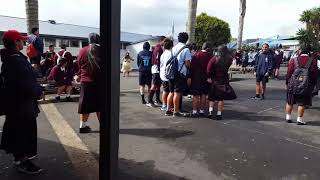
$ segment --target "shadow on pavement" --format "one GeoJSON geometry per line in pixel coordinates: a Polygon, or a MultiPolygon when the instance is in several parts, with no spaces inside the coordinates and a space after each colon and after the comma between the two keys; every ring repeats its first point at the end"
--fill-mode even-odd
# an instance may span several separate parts
{"type": "Polygon", "coordinates": [[[320,126],[320,121],[307,121],[307,125],[310,126],[320,126]]]}
{"type": "Polygon", "coordinates": [[[173,139],[174,139],[186,136],[193,135],[194,133],[193,131],[189,131],[179,130],[173,129],[162,128],[158,129],[120,129],[120,134],[134,135],[137,136],[144,136],[156,138],[173,139]]]}

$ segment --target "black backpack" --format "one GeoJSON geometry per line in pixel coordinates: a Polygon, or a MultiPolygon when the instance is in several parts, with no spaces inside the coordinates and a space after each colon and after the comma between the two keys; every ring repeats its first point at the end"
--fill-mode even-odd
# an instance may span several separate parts
{"type": "Polygon", "coordinates": [[[188,47],[186,46],[183,47],[178,51],[176,55],[174,55],[170,58],[166,64],[165,71],[165,77],[170,80],[172,80],[176,78],[177,78],[177,77],[181,71],[184,65],[184,64],[182,65],[180,69],[179,70],[179,66],[177,56],[186,48],[188,47]]]}
{"type": "Polygon", "coordinates": [[[309,70],[313,60],[311,59],[313,58],[309,58],[307,63],[305,67],[303,67],[299,66],[298,61],[298,57],[294,58],[294,64],[295,68],[294,72],[289,80],[289,84],[288,86],[289,92],[293,94],[294,95],[298,95],[303,96],[308,94],[310,85],[310,78],[309,73],[310,75],[310,70],[309,70]]]}

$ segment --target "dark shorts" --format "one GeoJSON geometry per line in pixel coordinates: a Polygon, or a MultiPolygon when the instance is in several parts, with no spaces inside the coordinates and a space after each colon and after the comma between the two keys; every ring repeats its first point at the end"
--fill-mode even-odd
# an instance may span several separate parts
{"type": "Polygon", "coordinates": [[[163,91],[167,93],[174,92],[174,87],[170,86],[170,85],[169,81],[164,81],[162,82],[163,90],[163,91]]]}
{"type": "Polygon", "coordinates": [[[30,58],[30,62],[31,64],[35,64],[40,65],[41,57],[42,56],[36,56],[38,57],[30,58]]]}
{"type": "Polygon", "coordinates": [[[208,82],[207,82],[206,78],[201,78],[193,77],[191,81],[191,93],[193,96],[206,95],[208,94],[209,90],[210,87],[208,82]]]}
{"type": "Polygon", "coordinates": [[[97,85],[94,83],[82,83],[81,86],[80,96],[79,103],[78,113],[81,114],[87,114],[95,112],[100,112],[99,101],[97,85]]]}
{"type": "Polygon", "coordinates": [[[260,83],[261,81],[264,85],[265,84],[269,82],[269,77],[267,76],[261,75],[257,75],[256,78],[256,82],[260,83]]]}
{"type": "Polygon", "coordinates": [[[181,93],[184,94],[187,90],[188,89],[187,84],[187,80],[188,79],[184,78],[178,77],[180,78],[177,78],[173,80],[169,80],[169,84],[170,90],[174,89],[172,90],[177,93],[181,93]]]}
{"type": "Polygon", "coordinates": [[[146,85],[150,86],[152,81],[152,75],[151,73],[147,73],[139,72],[139,85],[142,86],[146,85]]]}
{"type": "Polygon", "coordinates": [[[160,74],[158,73],[154,73],[156,74],[152,74],[152,84],[157,86],[161,86],[162,82],[160,76],[160,74]]]}

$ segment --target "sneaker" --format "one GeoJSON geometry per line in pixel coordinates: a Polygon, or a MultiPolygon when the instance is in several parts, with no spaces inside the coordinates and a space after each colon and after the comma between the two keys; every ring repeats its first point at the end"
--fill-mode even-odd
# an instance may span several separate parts
{"type": "Polygon", "coordinates": [[[188,99],[192,99],[192,95],[188,95],[187,98],[188,99]]]}
{"type": "Polygon", "coordinates": [[[205,113],[199,113],[199,117],[203,118],[204,116],[205,118],[205,113]]]}
{"type": "Polygon", "coordinates": [[[171,111],[166,111],[165,114],[165,116],[172,116],[173,114],[173,112],[171,111]]]}
{"type": "Polygon", "coordinates": [[[293,121],[289,119],[287,119],[286,122],[288,123],[292,123],[293,121]]]}
{"type": "Polygon", "coordinates": [[[174,115],[172,116],[177,117],[185,117],[185,115],[180,112],[176,112],[172,114],[174,115]]]}
{"type": "Polygon", "coordinates": [[[308,123],[304,122],[306,121],[300,120],[298,122],[297,120],[297,125],[306,125],[308,123]]]}
{"type": "Polygon", "coordinates": [[[161,106],[162,104],[162,102],[156,101],[154,103],[155,106],[161,106]]]}
{"type": "Polygon", "coordinates": [[[41,168],[37,166],[29,160],[27,160],[20,162],[22,161],[16,162],[14,163],[16,168],[17,168],[18,171],[28,174],[33,175],[39,174],[39,173],[44,170],[42,169],[41,168]]]}
{"type": "Polygon", "coordinates": [[[162,111],[166,111],[167,110],[167,106],[162,106],[160,110],[162,111]]]}
{"type": "Polygon", "coordinates": [[[57,101],[61,101],[61,100],[60,96],[56,96],[55,99],[57,101]]]}
{"type": "Polygon", "coordinates": [[[216,120],[222,120],[222,115],[216,115],[216,120]]]}
{"type": "Polygon", "coordinates": [[[65,100],[67,101],[65,102],[73,102],[73,99],[69,96],[68,97],[67,96],[65,100]]]}
{"type": "Polygon", "coordinates": [[[152,102],[148,103],[145,105],[148,107],[155,107],[155,104],[152,102]]]}
{"type": "Polygon", "coordinates": [[[38,156],[36,155],[30,155],[26,158],[28,158],[28,160],[32,160],[36,158],[38,156]]]}
{"type": "Polygon", "coordinates": [[[265,96],[263,95],[262,95],[260,100],[265,100],[265,96]]]}
{"type": "Polygon", "coordinates": [[[142,99],[141,103],[142,101],[142,104],[147,104],[145,100],[146,99],[142,99]]]}
{"type": "Polygon", "coordinates": [[[209,111],[207,118],[208,116],[208,118],[212,118],[214,115],[213,111],[209,111]]]}
{"type": "Polygon", "coordinates": [[[88,126],[87,126],[83,128],[79,128],[79,132],[82,134],[86,133],[90,133],[91,132],[91,128],[88,126]]]}
{"type": "Polygon", "coordinates": [[[261,100],[261,97],[259,96],[253,96],[255,97],[251,97],[251,99],[256,100],[261,100]]]}
{"type": "Polygon", "coordinates": [[[162,105],[163,104],[161,100],[159,99],[158,99],[154,102],[159,104],[162,105]]]}

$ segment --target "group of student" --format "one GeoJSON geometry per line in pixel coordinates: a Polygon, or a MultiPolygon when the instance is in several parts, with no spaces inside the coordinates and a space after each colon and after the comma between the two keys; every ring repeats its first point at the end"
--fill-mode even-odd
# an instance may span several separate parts
{"type": "Polygon", "coordinates": [[[43,63],[41,59],[42,54],[41,50],[42,42],[39,37],[39,33],[37,28],[33,28],[31,36],[22,36],[17,30],[9,30],[4,33],[2,39],[4,46],[0,51],[1,62],[0,85],[0,115],[5,115],[5,119],[0,146],[1,150],[13,155],[15,167],[21,172],[29,174],[39,174],[43,169],[34,164],[33,160],[37,155],[37,123],[36,119],[40,111],[37,100],[41,99],[44,91],[37,81],[41,67],[47,70],[51,69],[49,77],[55,80],[58,87],[58,94],[65,90],[69,91],[71,86],[71,82],[73,78],[81,84],[81,88],[78,112],[80,115],[80,124],[79,133],[87,133],[91,132],[88,119],[90,114],[95,112],[100,121],[101,98],[99,98],[102,92],[97,88],[99,82],[101,61],[100,58],[100,36],[95,33],[89,34],[89,45],[81,49],[78,54],[76,64],[78,69],[75,77],[69,73],[76,70],[69,70],[73,65],[73,61],[67,58],[72,56],[66,50],[64,46],[58,53],[54,53],[52,45],[44,55],[45,59],[43,63]],[[27,53],[28,57],[21,52],[24,48],[24,41],[27,41],[27,53]],[[54,59],[57,55],[59,57],[54,59]]]}
{"type": "MultiPolygon", "coordinates": [[[[188,114],[192,117],[203,117],[207,114],[209,118],[214,118],[214,108],[215,102],[219,102],[215,118],[217,120],[221,120],[224,103],[224,100],[232,100],[237,97],[229,82],[229,78],[228,71],[234,59],[237,60],[237,54],[239,57],[239,51],[235,54],[231,53],[225,45],[218,48],[217,52],[213,53],[213,46],[209,43],[204,43],[201,50],[192,53],[190,49],[186,44],[188,40],[188,34],[184,32],[178,34],[178,43],[174,46],[172,40],[163,36],[159,40],[153,51],[150,51],[150,45],[147,41],[143,46],[143,50],[137,55],[137,64],[139,68],[139,80],[141,99],[142,103],[150,107],[154,107],[161,106],[161,110],[164,111],[166,116],[184,117],[188,114]],[[181,113],[182,95],[192,94],[193,98],[193,106],[192,113],[181,113]],[[167,75],[168,66],[175,59],[178,64],[178,74],[173,79],[169,79],[167,75]],[[145,88],[147,85],[149,94],[146,102],[145,98],[145,88]],[[160,96],[160,88],[162,84],[163,89],[162,98],[160,96]],[[209,100],[209,105],[208,112],[206,114],[207,99],[209,100]],[[156,94],[155,102],[153,99],[156,94]]],[[[298,111],[297,124],[304,125],[307,123],[303,120],[304,108],[312,105],[312,93],[315,87],[319,91],[319,68],[317,66],[317,59],[319,59],[319,54],[311,52],[311,47],[302,47],[298,54],[290,60],[287,73],[286,80],[287,90],[286,121],[290,123],[292,120],[291,114],[294,103],[298,105],[298,111]]],[[[273,51],[266,42],[255,56],[254,65],[254,74],[256,78],[256,94],[250,99],[259,100],[264,100],[267,86],[270,76],[279,77],[280,64],[282,63],[283,53],[280,49],[273,51]]]]}
{"type": "Polygon", "coordinates": [[[222,119],[223,101],[235,99],[236,95],[229,83],[229,79],[228,70],[232,63],[233,57],[231,53],[225,45],[218,48],[217,55],[213,56],[213,46],[208,42],[203,44],[202,50],[192,53],[190,46],[186,45],[189,38],[187,33],[183,32],[178,34],[178,42],[175,47],[171,39],[162,36],[152,52],[150,50],[150,45],[147,41],[143,46],[143,50],[137,55],[137,64],[139,68],[139,80],[141,99],[142,103],[150,107],[161,106],[161,110],[164,111],[166,116],[185,117],[187,114],[181,112],[182,96],[189,94],[193,95],[193,110],[190,116],[195,117],[202,117],[206,116],[207,97],[209,101],[208,116],[211,118],[222,119]],[[177,61],[177,73],[173,78],[169,78],[166,72],[172,61],[177,61]],[[145,99],[145,86],[148,86],[148,97],[147,102],[145,99]],[[218,109],[215,117],[214,109],[215,102],[218,102],[218,109]],[[163,89],[162,98],[160,96],[160,88],[162,84],[163,89]],[[155,101],[153,101],[154,95],[156,95],[155,101]]]}

